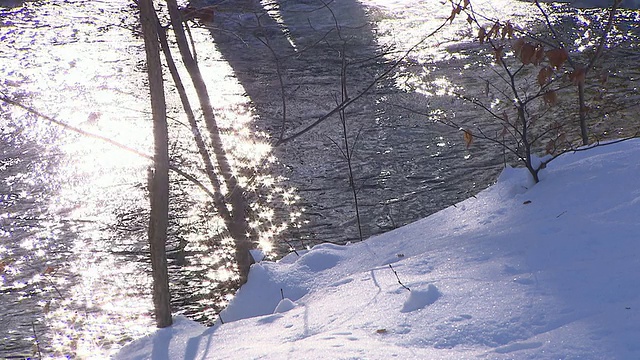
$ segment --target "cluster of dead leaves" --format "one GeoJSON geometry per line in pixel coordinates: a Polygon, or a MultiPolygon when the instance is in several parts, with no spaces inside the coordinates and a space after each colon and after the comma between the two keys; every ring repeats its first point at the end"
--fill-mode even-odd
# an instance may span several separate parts
{"type": "Polygon", "coordinates": [[[458,15],[463,12],[462,11],[467,9],[470,4],[470,0],[464,0],[462,4],[455,4],[451,1],[452,6],[452,10],[450,15],[448,19],[450,22],[454,22],[453,21],[457,15],[458,15]]]}
{"type": "MultiPolygon", "coordinates": [[[[481,44],[493,38],[500,38],[504,40],[506,38],[513,39],[514,28],[510,21],[503,24],[499,22],[495,22],[491,28],[487,31],[484,26],[480,26],[478,32],[478,38],[481,44]]],[[[470,18],[467,20],[471,23],[474,19],[470,18]]]]}
{"type": "MultiPolygon", "coordinates": [[[[552,79],[554,72],[560,70],[568,59],[568,54],[566,50],[562,48],[556,48],[548,50],[541,44],[535,44],[518,38],[513,44],[513,49],[516,56],[523,65],[530,65],[539,66],[543,65],[538,72],[537,77],[537,82],[541,88],[549,84],[552,79]]],[[[549,106],[554,106],[558,99],[555,90],[547,90],[542,96],[544,103],[549,106]]],[[[575,71],[568,76],[572,82],[577,85],[579,81],[584,81],[584,72],[581,74],[575,71]]]]}
{"type": "MultiPolygon", "coordinates": [[[[545,47],[541,44],[534,44],[521,38],[514,41],[513,46],[514,53],[522,63],[524,65],[533,64],[534,66],[538,66],[545,60],[547,60],[548,64],[545,68],[545,73],[560,69],[568,59],[568,54],[566,50],[562,48],[558,48],[549,50],[545,50],[545,47]]],[[[544,75],[542,78],[546,78],[544,75]]]]}

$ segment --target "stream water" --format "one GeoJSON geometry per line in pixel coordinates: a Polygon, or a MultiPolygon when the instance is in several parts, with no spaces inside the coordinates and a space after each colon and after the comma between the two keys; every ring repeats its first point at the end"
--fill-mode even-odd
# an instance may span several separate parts
{"type": "MultiPolygon", "coordinates": [[[[450,15],[450,5],[414,0],[339,0],[326,6],[320,1],[242,1],[203,2],[199,5],[215,5],[215,22],[191,28],[200,66],[205,75],[228,152],[253,205],[253,222],[261,247],[273,257],[324,241],[343,243],[360,239],[346,157],[345,134],[358,201],[362,236],[366,238],[419,219],[469,197],[491,184],[505,162],[500,147],[480,140],[467,149],[460,131],[434,122],[448,118],[469,126],[486,122],[486,113],[459,104],[451,94],[455,91],[483,91],[485,79],[492,77],[487,54],[469,41],[471,34],[465,21],[457,21],[420,43],[450,15]],[[360,97],[344,111],[344,127],[338,116],[331,117],[297,139],[275,146],[277,139],[289,137],[333,109],[345,90],[349,98],[360,97]],[[393,63],[415,44],[420,44],[396,67],[393,63]],[[390,74],[374,84],[374,79],[387,70],[390,74]]],[[[146,248],[148,160],[128,150],[63,128],[19,107],[0,102],[0,358],[52,357],[107,358],[127,341],[152,331],[150,270],[146,248]]],[[[54,0],[46,1],[0,1],[0,93],[85,132],[107,137],[139,152],[152,153],[152,140],[143,44],[138,32],[136,6],[128,0],[54,0]]],[[[175,312],[209,324],[233,293],[231,266],[233,253],[206,195],[186,180],[172,174],[171,225],[169,261],[175,312]]],[[[593,123],[594,132],[620,137],[634,127],[640,74],[637,42],[627,32],[638,33],[638,12],[627,11],[613,58],[626,63],[611,70],[611,83],[618,84],[605,95],[629,108],[616,114],[616,121],[593,123]]],[[[169,88],[172,163],[200,177],[201,166],[174,91],[169,88]]],[[[526,24],[534,10],[531,3],[497,0],[477,2],[486,14],[526,24]]],[[[577,18],[587,21],[589,13],[577,18]]]]}

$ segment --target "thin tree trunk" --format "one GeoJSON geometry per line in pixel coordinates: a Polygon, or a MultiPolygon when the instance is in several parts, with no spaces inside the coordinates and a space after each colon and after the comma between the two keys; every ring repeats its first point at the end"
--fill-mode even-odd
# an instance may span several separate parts
{"type": "Polygon", "coordinates": [[[580,124],[582,142],[585,146],[589,144],[588,131],[586,121],[586,110],[584,88],[584,82],[582,81],[578,83],[579,118],[580,124]]]}
{"type": "Polygon", "coordinates": [[[153,301],[157,327],[162,328],[172,325],[166,251],[168,216],[169,179],[168,132],[166,116],[166,107],[157,33],[156,28],[155,11],[151,0],[139,0],[140,17],[145,46],[153,121],[154,143],[154,170],[149,173],[149,185],[151,208],[148,234],[149,240],[152,267],[153,285],[153,301]]]}
{"type": "Polygon", "coordinates": [[[170,72],[177,90],[191,129],[199,153],[204,162],[206,174],[214,189],[213,201],[223,219],[227,221],[232,218],[230,212],[227,210],[224,197],[219,190],[221,188],[221,184],[215,171],[211,157],[207,149],[204,138],[200,131],[190,102],[170,49],[165,29],[161,27],[159,20],[156,16],[156,25],[158,29],[159,41],[167,63],[170,72]]]}

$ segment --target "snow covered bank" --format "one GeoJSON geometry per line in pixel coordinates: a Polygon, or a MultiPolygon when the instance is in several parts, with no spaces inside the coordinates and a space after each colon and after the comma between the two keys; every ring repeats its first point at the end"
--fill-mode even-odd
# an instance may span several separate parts
{"type": "Polygon", "coordinates": [[[506,169],[496,184],[478,195],[417,222],[363,242],[346,246],[323,244],[302,255],[290,254],[278,263],[263,262],[253,266],[248,282],[221,316],[225,323],[208,329],[180,317],[172,328],[160,330],[123,348],[116,359],[390,359],[466,359],[478,357],[488,359],[640,359],[640,141],[634,140],[561,156],[541,172],[541,182],[532,187],[525,169],[506,169]]]}

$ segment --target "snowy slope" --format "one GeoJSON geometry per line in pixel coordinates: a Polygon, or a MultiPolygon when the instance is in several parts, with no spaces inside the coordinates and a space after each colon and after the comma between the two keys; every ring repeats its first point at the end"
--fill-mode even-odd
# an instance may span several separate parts
{"type": "Polygon", "coordinates": [[[208,329],[180,317],[174,326],[126,346],[116,358],[123,359],[434,359],[640,359],[640,141],[633,140],[560,156],[543,171],[540,184],[532,186],[524,169],[505,169],[497,184],[474,197],[412,224],[356,244],[345,246],[323,244],[298,257],[292,253],[277,263],[263,262],[252,267],[249,280],[221,316],[225,323],[208,329]]]}

